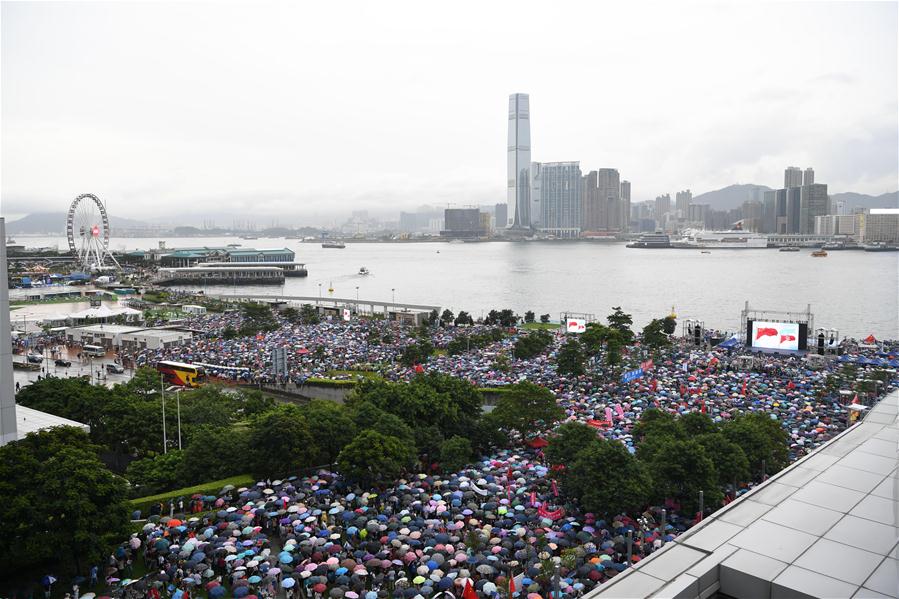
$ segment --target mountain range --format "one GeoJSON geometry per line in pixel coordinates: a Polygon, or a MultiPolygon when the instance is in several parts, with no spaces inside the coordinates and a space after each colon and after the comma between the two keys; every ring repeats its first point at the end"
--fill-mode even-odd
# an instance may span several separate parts
{"type": "MultiPolygon", "coordinates": [[[[735,184],[724,188],[700,194],[692,198],[692,204],[708,204],[713,210],[728,210],[741,207],[742,203],[749,199],[763,199],[763,192],[772,189],[764,185],[748,184],[735,184]]],[[[855,208],[899,208],[899,192],[890,192],[875,196],[850,192],[842,192],[830,194],[832,201],[844,201],[845,211],[850,211],[855,208]]]]}
{"type": "MultiPolygon", "coordinates": [[[[47,212],[45,213],[33,213],[14,221],[6,223],[6,231],[8,235],[17,235],[64,234],[66,229],[67,212],[47,212]]],[[[110,229],[133,228],[145,228],[151,226],[147,223],[138,220],[114,216],[110,216],[110,229]]]]}

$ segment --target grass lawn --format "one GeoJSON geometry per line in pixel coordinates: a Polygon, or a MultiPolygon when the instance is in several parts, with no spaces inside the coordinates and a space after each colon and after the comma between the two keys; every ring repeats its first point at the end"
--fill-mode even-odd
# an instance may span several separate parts
{"type": "Polygon", "coordinates": [[[556,330],[560,328],[560,324],[556,323],[546,323],[534,322],[532,323],[525,323],[520,327],[526,330],[556,330]]]}
{"type": "Polygon", "coordinates": [[[233,485],[238,488],[252,485],[256,482],[251,476],[245,474],[215,481],[212,481],[155,495],[138,498],[130,500],[131,508],[141,510],[145,516],[148,512],[151,504],[161,502],[165,503],[169,499],[180,497],[188,497],[198,493],[205,495],[217,494],[223,487],[229,484],[233,485]]]}
{"type": "Polygon", "coordinates": [[[330,370],[325,373],[327,377],[347,376],[354,380],[360,376],[365,379],[379,381],[383,380],[383,378],[378,372],[359,370],[330,370]]]}

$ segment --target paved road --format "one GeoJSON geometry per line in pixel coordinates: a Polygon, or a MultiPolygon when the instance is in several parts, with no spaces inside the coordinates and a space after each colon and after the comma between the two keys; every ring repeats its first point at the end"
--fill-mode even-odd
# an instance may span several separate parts
{"type": "MultiPolygon", "coordinates": [[[[28,370],[14,369],[14,380],[21,388],[37,380],[38,376],[44,377],[48,375],[59,377],[78,377],[92,374],[94,382],[99,381],[111,388],[114,384],[128,382],[134,373],[128,369],[122,374],[106,373],[106,364],[114,363],[114,357],[110,354],[103,358],[95,358],[91,360],[86,357],[80,360],[77,358],[78,350],[67,350],[62,357],[71,361],[72,365],[68,368],[56,366],[53,358],[48,357],[44,359],[40,370],[28,370]]],[[[24,356],[16,355],[13,360],[17,362],[24,361],[24,356]]]]}

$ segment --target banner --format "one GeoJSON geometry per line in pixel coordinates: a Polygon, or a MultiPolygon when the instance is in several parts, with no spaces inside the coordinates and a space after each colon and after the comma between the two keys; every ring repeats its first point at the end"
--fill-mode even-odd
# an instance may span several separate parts
{"type": "Polygon", "coordinates": [[[585,332],[586,328],[586,320],[573,318],[568,318],[566,321],[566,332],[579,334],[585,332]]]}
{"type": "Polygon", "coordinates": [[[642,377],[644,373],[642,369],[638,367],[638,369],[625,372],[622,376],[622,382],[627,383],[631,382],[642,377]]]}
{"type": "Polygon", "coordinates": [[[553,511],[549,511],[544,505],[537,509],[538,513],[542,518],[547,518],[554,521],[559,519],[564,516],[564,508],[559,508],[553,511]]]}
{"type": "Polygon", "coordinates": [[[652,359],[647,360],[641,363],[641,368],[644,372],[648,371],[652,369],[654,364],[652,359]]]}

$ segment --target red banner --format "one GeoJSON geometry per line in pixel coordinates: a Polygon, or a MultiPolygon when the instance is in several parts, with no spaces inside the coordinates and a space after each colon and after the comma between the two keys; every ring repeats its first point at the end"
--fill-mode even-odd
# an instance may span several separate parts
{"type": "Polygon", "coordinates": [[[645,371],[651,370],[652,369],[654,364],[652,359],[649,359],[649,360],[642,362],[640,367],[645,371]]]}

